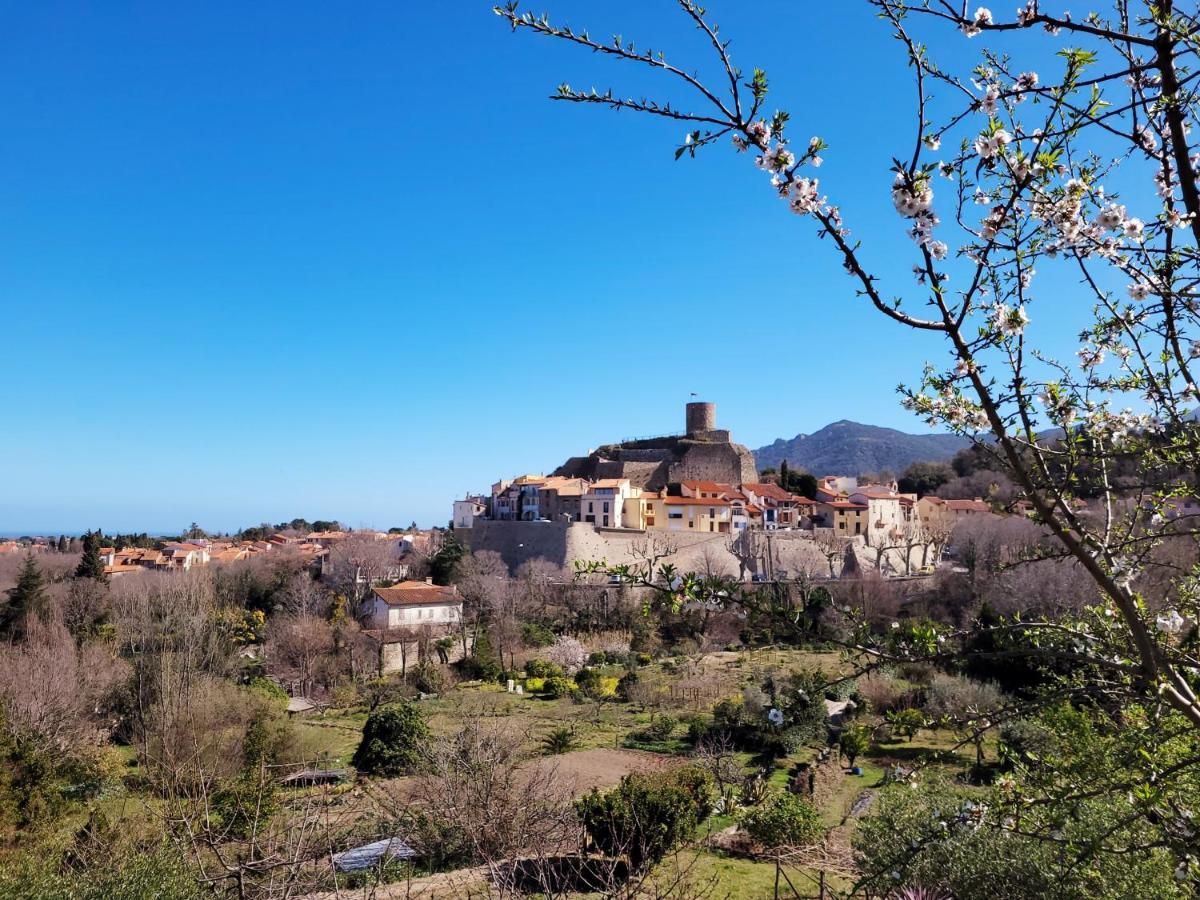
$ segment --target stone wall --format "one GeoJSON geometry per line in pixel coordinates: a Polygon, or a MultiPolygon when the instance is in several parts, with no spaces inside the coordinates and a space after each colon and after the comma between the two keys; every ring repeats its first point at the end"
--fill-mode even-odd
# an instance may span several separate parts
{"type": "MultiPolygon", "coordinates": [[[[754,574],[785,571],[792,577],[806,571],[818,577],[829,576],[829,563],[816,547],[809,532],[797,531],[755,532],[740,539],[736,554],[730,547],[731,535],[726,534],[598,529],[587,523],[543,522],[483,522],[457,533],[473,550],[497,551],[512,573],[525,561],[536,559],[570,570],[576,560],[603,560],[612,565],[631,564],[639,561],[638,551],[669,546],[675,550],[666,560],[686,572],[702,572],[746,578],[754,574]],[[771,556],[771,566],[767,565],[767,553],[771,556]]],[[[834,562],[834,573],[840,575],[843,563],[840,559],[834,562]]]]}

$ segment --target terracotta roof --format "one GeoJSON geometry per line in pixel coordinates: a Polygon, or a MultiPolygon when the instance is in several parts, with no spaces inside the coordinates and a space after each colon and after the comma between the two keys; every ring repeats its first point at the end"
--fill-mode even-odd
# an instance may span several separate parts
{"type": "Polygon", "coordinates": [[[862,489],[852,492],[852,495],[859,495],[864,496],[870,499],[899,499],[902,497],[896,492],[882,488],[876,489],[862,489]]]}
{"type": "Polygon", "coordinates": [[[771,483],[756,483],[743,485],[743,489],[756,495],[778,501],[790,501],[796,499],[792,494],[775,484],[771,483]]]}
{"type": "Polygon", "coordinates": [[[700,481],[682,481],[682,486],[694,491],[715,492],[721,492],[731,494],[737,494],[737,489],[733,484],[710,481],[698,480],[700,481]]]}
{"type": "Polygon", "coordinates": [[[848,500],[837,500],[833,501],[825,501],[824,505],[837,509],[867,509],[867,505],[853,502],[848,500]]]}
{"type": "Polygon", "coordinates": [[[144,571],[143,567],[132,563],[115,563],[104,567],[104,573],[108,575],[113,575],[144,571]]]}
{"type": "Polygon", "coordinates": [[[986,512],[992,508],[985,502],[980,499],[974,499],[972,500],[948,500],[944,501],[947,508],[954,510],[986,512]]]}
{"type": "Polygon", "coordinates": [[[374,588],[372,592],[389,606],[421,606],[455,604],[461,603],[461,598],[453,588],[429,584],[423,581],[404,581],[394,586],[386,588],[374,588]]]}
{"type": "Polygon", "coordinates": [[[588,488],[609,488],[607,487],[617,488],[624,484],[628,484],[628,479],[620,478],[611,478],[598,480],[590,484],[588,488]]]}
{"type": "Polygon", "coordinates": [[[685,505],[708,506],[729,506],[729,501],[722,498],[704,498],[682,497],[668,497],[663,501],[667,505],[685,505]]]}

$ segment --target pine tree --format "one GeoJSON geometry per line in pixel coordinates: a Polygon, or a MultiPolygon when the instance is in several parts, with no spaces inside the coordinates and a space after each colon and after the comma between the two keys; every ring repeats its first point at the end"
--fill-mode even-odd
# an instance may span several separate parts
{"type": "Polygon", "coordinates": [[[0,613],[0,634],[15,637],[23,636],[29,616],[39,614],[45,605],[46,597],[45,578],[31,553],[26,555],[15,587],[7,591],[8,603],[0,613]]]}
{"type": "Polygon", "coordinates": [[[75,578],[90,578],[103,581],[106,577],[104,571],[104,565],[99,552],[102,535],[99,530],[86,532],[83,539],[83,554],[75,573],[75,578]]]}
{"type": "Polygon", "coordinates": [[[779,486],[785,490],[790,490],[789,484],[790,474],[787,460],[786,459],[781,462],[779,472],[779,486]]]}
{"type": "Polygon", "coordinates": [[[60,553],[66,553],[69,549],[69,542],[65,535],[59,535],[57,543],[57,551],[60,553]]]}

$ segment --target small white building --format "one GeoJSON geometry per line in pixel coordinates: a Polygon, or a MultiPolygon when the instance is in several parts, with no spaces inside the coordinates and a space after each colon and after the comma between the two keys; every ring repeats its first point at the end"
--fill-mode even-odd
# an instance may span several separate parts
{"type": "Polygon", "coordinates": [[[457,626],[462,618],[462,599],[455,587],[446,587],[435,585],[428,581],[403,581],[391,587],[372,589],[372,605],[370,609],[370,627],[378,630],[409,629],[430,626],[438,627],[457,626]]]}
{"type": "Polygon", "coordinates": [[[485,518],[488,507],[481,497],[469,496],[464,499],[453,501],[453,516],[452,520],[454,529],[471,529],[475,520],[485,518]]]}
{"type": "Polygon", "coordinates": [[[598,480],[586,486],[581,496],[579,516],[581,521],[600,527],[623,528],[623,512],[625,500],[632,495],[631,485],[628,478],[598,480]]]}

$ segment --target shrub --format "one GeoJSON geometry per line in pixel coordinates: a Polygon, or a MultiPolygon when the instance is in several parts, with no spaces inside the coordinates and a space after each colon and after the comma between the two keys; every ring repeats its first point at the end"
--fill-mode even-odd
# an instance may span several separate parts
{"type": "Polygon", "coordinates": [[[352,763],[359,772],[376,775],[395,776],[409,773],[420,767],[422,748],[429,742],[430,731],[422,713],[413,703],[403,702],[380,707],[370,714],[364,726],[362,740],[354,755],[352,763]]]}
{"type": "Polygon", "coordinates": [[[602,686],[603,677],[599,670],[594,668],[583,668],[576,674],[575,681],[580,691],[587,697],[596,698],[603,696],[602,686]]]}
{"type": "Polygon", "coordinates": [[[526,646],[538,648],[552,645],[556,638],[554,632],[544,625],[537,623],[525,623],[522,627],[522,641],[526,646]]]}
{"type": "Polygon", "coordinates": [[[439,694],[445,691],[450,683],[446,674],[441,668],[426,660],[413,669],[414,684],[419,691],[428,694],[439,694]]]}
{"type": "Polygon", "coordinates": [[[571,694],[575,686],[570,680],[563,676],[555,676],[545,680],[543,688],[543,692],[549,699],[557,699],[568,696],[571,694]]]}
{"type": "Polygon", "coordinates": [[[534,658],[528,661],[525,665],[525,671],[528,676],[544,679],[557,676],[562,676],[564,672],[563,668],[557,664],[541,659],[534,658]]]}
{"type": "Polygon", "coordinates": [[[825,830],[820,815],[814,807],[802,798],[789,792],[779,792],[743,816],[742,825],[753,840],[766,849],[807,846],[818,840],[825,830]]]}
{"type": "Polygon", "coordinates": [[[289,701],[288,693],[278,684],[265,677],[256,677],[249,682],[247,687],[267,699],[274,705],[282,709],[286,709],[289,701]]]}
{"type": "Polygon", "coordinates": [[[616,687],[616,691],[618,698],[629,703],[631,688],[637,684],[639,680],[639,676],[636,669],[629,669],[619,680],[616,687]]]}
{"type": "Polygon", "coordinates": [[[552,730],[541,742],[543,752],[548,755],[556,755],[569,752],[577,747],[577,741],[573,730],[564,726],[552,730]]]}
{"type": "Polygon", "coordinates": [[[660,861],[675,845],[691,838],[698,824],[706,818],[715,798],[711,775],[697,767],[687,766],[667,772],[626,775],[617,787],[603,794],[595,789],[575,803],[588,837],[600,851],[610,856],[626,856],[634,870],[641,870],[660,861]]]}
{"type": "Polygon", "coordinates": [[[674,717],[667,715],[660,715],[646,727],[643,731],[647,738],[653,741],[664,741],[668,740],[675,729],[677,721],[674,717]]]}
{"type": "Polygon", "coordinates": [[[503,666],[487,632],[483,631],[479,634],[473,647],[471,655],[463,659],[457,664],[463,677],[468,680],[497,681],[503,673],[503,666]]]}
{"type": "Polygon", "coordinates": [[[882,673],[876,673],[858,678],[857,691],[869,707],[870,711],[881,716],[900,708],[911,705],[906,689],[890,674],[882,673]]]}
{"type": "Polygon", "coordinates": [[[540,693],[544,688],[546,679],[539,677],[530,677],[525,679],[525,689],[531,693],[540,693]]]}

